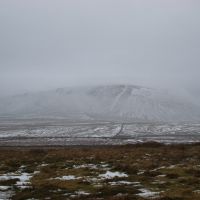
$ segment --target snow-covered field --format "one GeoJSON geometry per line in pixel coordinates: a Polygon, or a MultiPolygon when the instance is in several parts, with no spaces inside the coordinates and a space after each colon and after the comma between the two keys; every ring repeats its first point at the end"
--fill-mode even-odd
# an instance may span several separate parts
{"type": "Polygon", "coordinates": [[[9,121],[0,122],[0,146],[11,145],[58,145],[101,145],[124,144],[130,144],[139,142],[143,142],[154,141],[168,143],[183,143],[200,142],[200,123],[127,123],[97,122],[84,122],[78,123],[62,121],[44,121],[30,120],[22,121],[18,122],[17,120],[13,121],[7,120],[9,121]]]}

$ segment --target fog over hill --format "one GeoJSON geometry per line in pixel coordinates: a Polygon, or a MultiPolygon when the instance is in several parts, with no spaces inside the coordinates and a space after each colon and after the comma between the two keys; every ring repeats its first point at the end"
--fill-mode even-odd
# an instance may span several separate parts
{"type": "Polygon", "coordinates": [[[106,85],[102,86],[76,87],[62,88],[42,92],[28,93],[0,99],[0,116],[19,117],[61,117],[74,120],[110,120],[115,121],[119,120],[124,121],[197,121],[200,119],[200,106],[193,102],[192,98],[184,98],[181,96],[173,94],[169,91],[131,85],[106,85]]]}

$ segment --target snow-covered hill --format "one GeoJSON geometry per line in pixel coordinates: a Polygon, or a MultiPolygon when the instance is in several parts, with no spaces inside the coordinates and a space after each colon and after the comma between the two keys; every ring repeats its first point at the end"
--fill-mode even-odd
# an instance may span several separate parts
{"type": "Polygon", "coordinates": [[[180,97],[171,94],[165,90],[159,90],[131,85],[109,85],[109,86],[65,88],[55,90],[19,95],[6,98],[0,100],[0,116],[15,116],[20,117],[24,116],[31,117],[62,117],[70,119],[78,119],[88,120],[92,119],[105,120],[140,121],[196,121],[200,119],[200,107],[187,98],[180,97]]]}

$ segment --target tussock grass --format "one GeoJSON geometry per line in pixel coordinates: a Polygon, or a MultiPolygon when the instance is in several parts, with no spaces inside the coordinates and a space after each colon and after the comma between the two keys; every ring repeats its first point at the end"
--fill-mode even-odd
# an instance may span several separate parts
{"type": "Polygon", "coordinates": [[[42,149],[21,148],[17,149],[9,148],[0,149],[0,176],[11,173],[15,173],[19,170],[21,166],[24,166],[21,171],[32,174],[31,183],[31,188],[27,188],[23,189],[16,186],[17,179],[5,180],[0,180],[0,186],[11,186],[14,193],[11,199],[18,200],[29,199],[33,198],[38,199],[43,199],[47,198],[56,199],[104,199],[117,200],[136,199],[140,200],[149,199],[153,197],[139,197],[139,189],[144,188],[155,192],[159,192],[159,196],[154,196],[155,200],[200,200],[200,170],[200,144],[188,145],[164,145],[156,143],[143,144],[119,146],[91,147],[70,147],[66,148],[42,149]],[[99,175],[109,170],[113,172],[121,172],[126,173],[129,177],[113,177],[109,179],[102,179],[99,175]],[[77,178],[73,180],[62,180],[62,176],[73,176],[77,178]],[[122,181],[122,185],[111,185],[110,182],[117,182],[122,181]],[[82,166],[76,168],[73,166],[82,166]],[[124,184],[128,182],[133,184],[124,184]],[[97,166],[92,168],[91,166],[97,166]]]}

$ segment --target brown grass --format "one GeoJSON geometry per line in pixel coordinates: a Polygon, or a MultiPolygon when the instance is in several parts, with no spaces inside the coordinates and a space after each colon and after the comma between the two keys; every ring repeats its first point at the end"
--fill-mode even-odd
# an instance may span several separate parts
{"type": "Polygon", "coordinates": [[[161,192],[159,196],[155,197],[156,200],[180,200],[184,199],[189,200],[200,200],[200,191],[200,145],[172,145],[168,146],[154,143],[140,145],[113,146],[97,147],[76,147],[45,149],[19,149],[5,148],[0,150],[0,174],[12,172],[16,172],[20,166],[25,165],[24,172],[32,173],[35,171],[41,171],[32,177],[31,182],[32,188],[28,189],[19,189],[14,186],[17,180],[0,181],[0,185],[7,185],[12,186],[15,193],[11,198],[17,200],[32,198],[39,199],[44,199],[48,197],[52,199],[98,199],[98,198],[115,200],[130,199],[152,199],[150,198],[143,198],[138,196],[140,187],[155,191],[161,192]],[[94,185],[98,183],[89,183],[88,177],[98,178],[99,174],[103,173],[102,169],[79,168],[75,169],[72,165],[93,164],[101,165],[101,162],[108,164],[111,171],[116,171],[123,172],[129,175],[127,178],[113,178],[113,180],[102,180],[100,188],[94,185]],[[120,181],[139,182],[143,186],[129,185],[110,185],[110,181],[120,181]],[[52,178],[64,176],[65,175],[72,175],[82,178],[75,180],[67,181],[52,178]],[[80,190],[91,194],[89,195],[77,195],[72,198],[73,195],[80,190]],[[49,165],[41,166],[45,163],[49,165]]]}

